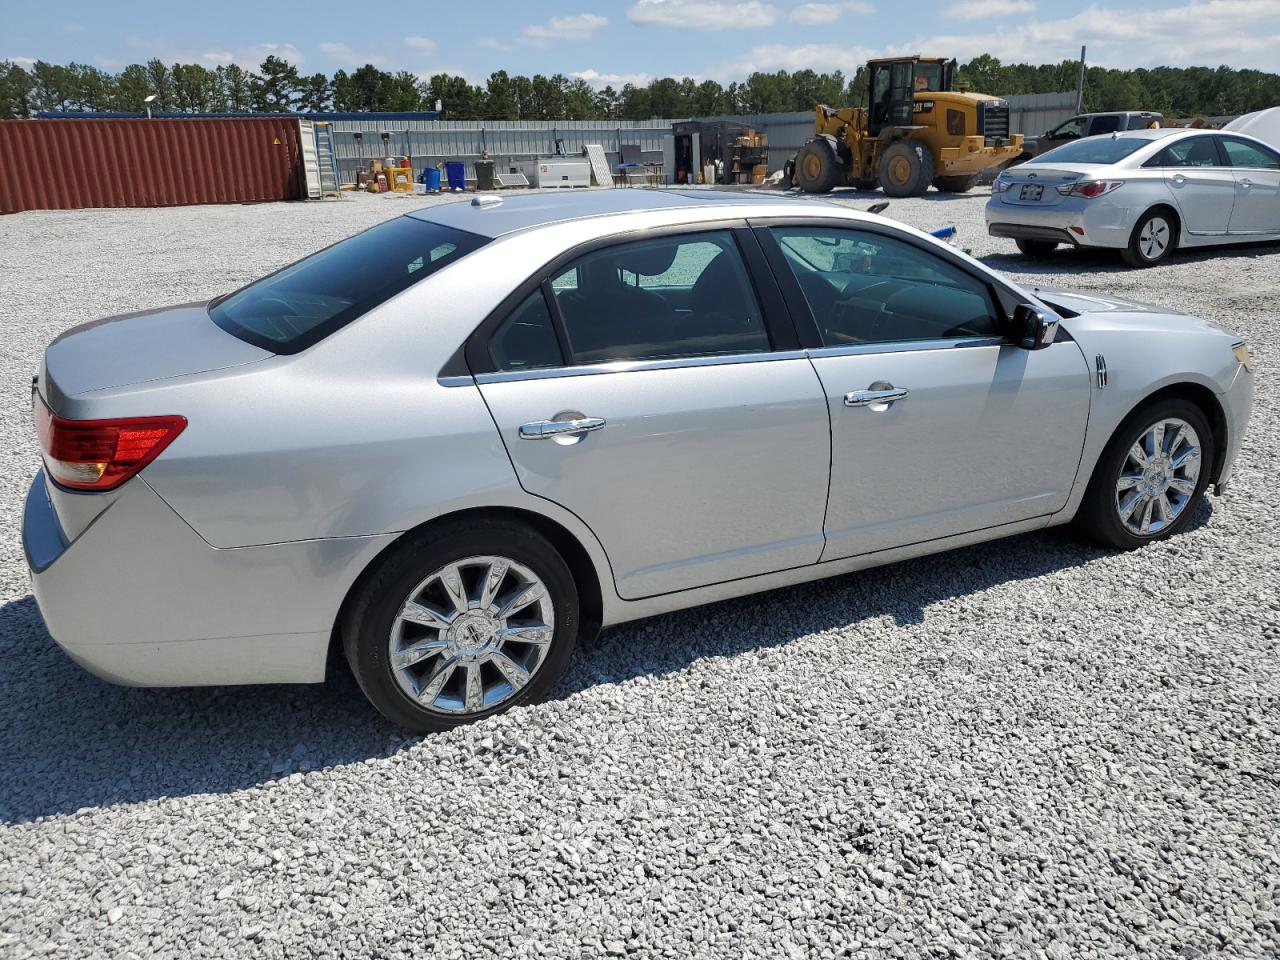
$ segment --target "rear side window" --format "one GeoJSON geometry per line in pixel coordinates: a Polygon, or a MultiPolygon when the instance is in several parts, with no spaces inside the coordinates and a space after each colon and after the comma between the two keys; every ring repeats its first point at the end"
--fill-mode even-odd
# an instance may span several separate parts
{"type": "Polygon", "coordinates": [[[335,244],[216,301],[209,311],[213,321],[230,333],[275,353],[294,353],[306,348],[422,279],[467,255],[487,242],[487,238],[406,216],[386,222],[335,244]]]}
{"type": "Polygon", "coordinates": [[[1000,336],[1000,325],[987,286],[978,278],[914,245],[878,234],[851,230],[811,227],[776,227],[771,229],[812,313],[825,346],[832,347],[849,345],[1000,336]]]}
{"type": "Polygon", "coordinates": [[[620,244],[590,253],[553,277],[550,284],[563,324],[572,363],[585,364],[622,360],[666,359],[769,351],[771,347],[764,320],[745,266],[731,231],[713,231],[620,244]]]}
{"type": "Polygon", "coordinates": [[[1094,135],[1114,132],[1120,129],[1121,121],[1121,117],[1113,115],[1093,117],[1090,128],[1090,134],[1094,135]]]}
{"type": "Polygon", "coordinates": [[[1261,146],[1246,141],[1228,137],[1221,137],[1220,142],[1227,156],[1229,164],[1234,167],[1243,167],[1273,169],[1280,169],[1280,155],[1261,146]]]}
{"type": "Polygon", "coordinates": [[[514,371],[552,368],[561,366],[563,361],[552,318],[540,287],[523,301],[502,323],[495,332],[490,343],[490,352],[496,371],[514,371]]]}
{"type": "Polygon", "coordinates": [[[1181,140],[1166,147],[1144,166],[1154,167],[1210,167],[1222,165],[1212,138],[1208,136],[1199,136],[1181,140]]]}

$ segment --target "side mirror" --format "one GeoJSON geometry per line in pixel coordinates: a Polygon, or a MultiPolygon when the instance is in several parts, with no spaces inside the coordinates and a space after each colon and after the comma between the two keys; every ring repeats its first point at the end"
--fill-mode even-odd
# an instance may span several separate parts
{"type": "Polygon", "coordinates": [[[1033,350],[1044,349],[1055,341],[1059,326],[1059,318],[1054,315],[1046,313],[1028,304],[1019,304],[1014,308],[1012,327],[1012,340],[1023,349],[1033,350]]]}

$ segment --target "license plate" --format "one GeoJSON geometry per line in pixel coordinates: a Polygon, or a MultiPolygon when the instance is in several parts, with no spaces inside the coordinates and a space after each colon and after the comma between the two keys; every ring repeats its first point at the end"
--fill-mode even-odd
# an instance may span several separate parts
{"type": "Polygon", "coordinates": [[[1020,189],[1019,199],[1025,201],[1038,201],[1042,198],[1043,185],[1039,184],[1023,184],[1020,189]]]}

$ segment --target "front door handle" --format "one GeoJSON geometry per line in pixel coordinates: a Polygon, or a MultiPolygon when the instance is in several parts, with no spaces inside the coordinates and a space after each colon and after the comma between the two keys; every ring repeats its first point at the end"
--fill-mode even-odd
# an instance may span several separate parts
{"type": "Polygon", "coordinates": [[[1181,174],[1175,174],[1172,179],[1174,183],[1180,186],[1187,182],[1187,177],[1181,174]]]}
{"type": "Polygon", "coordinates": [[[858,407],[876,404],[887,404],[893,401],[906,398],[909,394],[908,389],[891,387],[890,388],[861,390],[847,393],[844,398],[845,405],[851,407],[858,407]]]}
{"type": "Polygon", "coordinates": [[[565,435],[585,433],[601,429],[607,424],[603,418],[586,417],[577,419],[561,420],[547,420],[535,421],[521,425],[518,436],[523,439],[547,439],[565,435]]]}
{"type": "Polygon", "coordinates": [[[1242,187],[1246,189],[1250,188],[1252,184],[1251,180],[1247,178],[1242,178],[1239,182],[1242,187]]]}

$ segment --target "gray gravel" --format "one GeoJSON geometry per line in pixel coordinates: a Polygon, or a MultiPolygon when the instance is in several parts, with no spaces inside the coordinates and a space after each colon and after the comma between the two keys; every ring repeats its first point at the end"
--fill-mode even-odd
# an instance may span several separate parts
{"type": "Polygon", "coordinates": [[[1201,313],[1250,336],[1260,364],[1258,403],[1232,491],[1208,504],[1188,534],[1130,555],[1107,554],[1052,531],[643,622],[610,632],[580,655],[553,700],[441,736],[410,739],[381,722],[341,670],[326,686],[149,691],[112,687],[84,674],[51,645],[30,597],[18,539],[21,497],[38,461],[28,415],[29,378],[44,344],[66,327],[104,314],[210,296],[422,201],[360,197],[342,203],[25,214],[0,218],[0,586],[0,955],[254,957],[1025,957],[1274,957],[1280,954],[1280,526],[1276,356],[1280,356],[1280,247],[1213,252],[1135,273],[1100,255],[1068,255],[1032,268],[981,232],[982,195],[894,202],[888,213],[924,228],[955,222],[977,256],[1025,281],[1103,290],[1201,313]]]}

